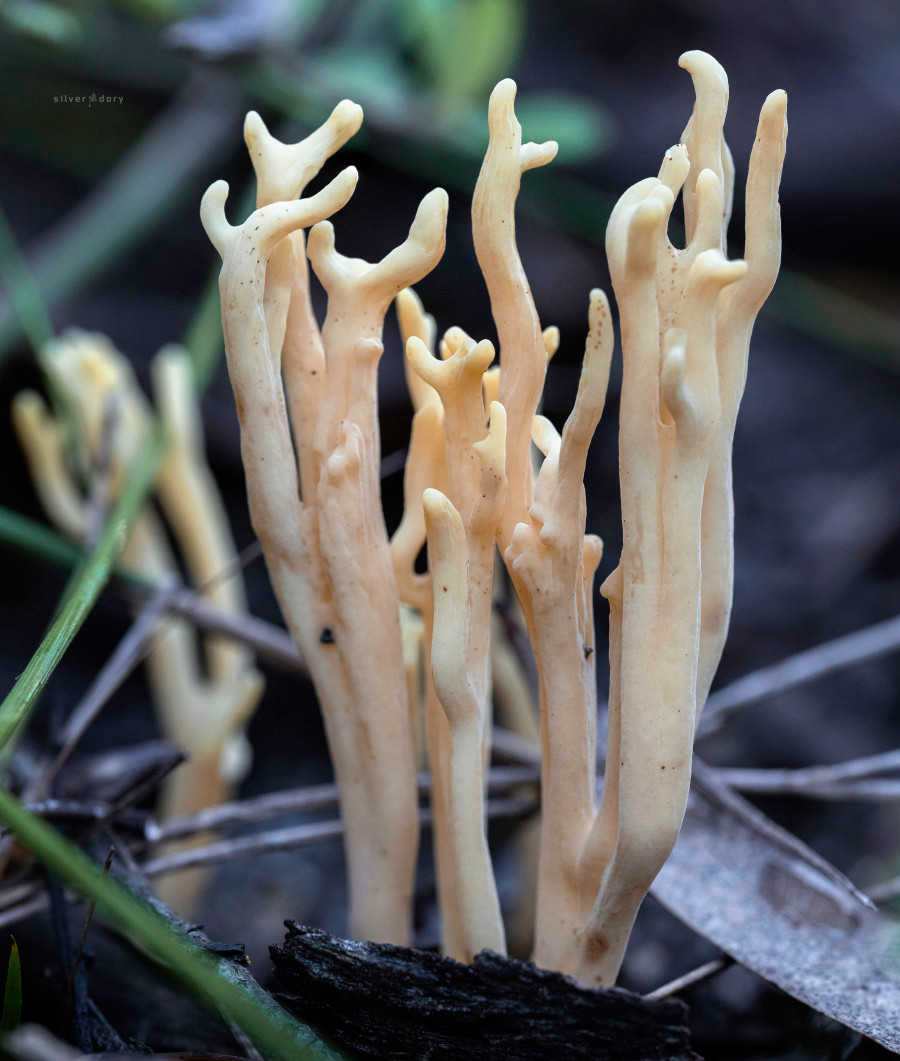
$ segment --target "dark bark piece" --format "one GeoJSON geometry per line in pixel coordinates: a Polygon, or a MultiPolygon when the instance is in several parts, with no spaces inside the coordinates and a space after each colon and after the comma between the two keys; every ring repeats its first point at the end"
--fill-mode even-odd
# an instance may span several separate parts
{"type": "Polygon", "coordinates": [[[389,945],[346,941],[287,920],[284,946],[269,948],[278,980],[287,992],[282,1001],[302,1019],[312,1020],[324,1036],[350,1055],[399,1061],[455,1059],[505,1061],[591,1059],[595,1061],[696,1061],[685,1025],[686,1008],[678,1001],[649,1002],[623,989],[595,990],[580,987],[567,977],[484,950],[470,967],[432,953],[389,945]]]}

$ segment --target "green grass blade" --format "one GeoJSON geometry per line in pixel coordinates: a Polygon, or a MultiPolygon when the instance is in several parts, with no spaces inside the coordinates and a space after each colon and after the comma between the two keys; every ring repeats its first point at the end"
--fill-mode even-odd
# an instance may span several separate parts
{"type": "Polygon", "coordinates": [[[95,549],[83,559],[76,571],[65,598],[38,649],[13,687],[0,706],[0,748],[4,748],[20,725],[25,721],[54,670],[85,620],[112,573],[114,565],[124,544],[128,528],[143,504],[154,481],[165,450],[165,440],[158,428],[142,452],[120,497],[110,513],[95,549]]]}
{"type": "Polygon", "coordinates": [[[3,1010],[0,1019],[0,1037],[15,1031],[21,1023],[22,1003],[22,981],[20,960],[18,947],[16,941],[12,938],[4,996],[3,1010]]]}
{"type": "MultiPolygon", "coordinates": [[[[16,549],[37,556],[59,567],[73,569],[79,566],[84,560],[84,554],[78,546],[49,527],[6,507],[0,506],[0,543],[5,543],[16,549]]],[[[114,568],[113,575],[122,582],[152,592],[159,588],[159,583],[127,567],[119,565],[114,568]]]]}
{"type": "Polygon", "coordinates": [[[36,355],[53,336],[53,327],[38,288],[20,251],[4,211],[0,206],[0,279],[7,290],[9,300],[20,326],[36,355]]]}
{"type": "Polygon", "coordinates": [[[832,286],[805,275],[782,269],[775,287],[764,307],[766,313],[792,328],[855,354],[883,368],[897,372],[900,368],[900,316],[884,311],[832,286]]]}
{"type": "Polygon", "coordinates": [[[223,346],[219,284],[220,266],[217,262],[207,279],[190,323],[181,342],[191,356],[196,387],[200,393],[207,387],[218,365],[223,346]]]}
{"type": "Polygon", "coordinates": [[[0,506],[0,541],[22,551],[29,552],[58,566],[72,568],[76,567],[83,559],[83,553],[77,546],[48,527],[13,510],[0,506]]]}
{"type": "Polygon", "coordinates": [[[97,911],[132,944],[171,973],[215,1011],[223,1014],[240,1027],[268,1061],[300,1061],[311,1058],[339,1061],[340,1055],[323,1043],[309,1027],[295,1020],[230,959],[215,957],[186,936],[175,931],[162,916],[108,875],[71,842],[28,810],[5,789],[0,786],[0,820],[39,861],[87,899],[95,901],[97,911]]]}

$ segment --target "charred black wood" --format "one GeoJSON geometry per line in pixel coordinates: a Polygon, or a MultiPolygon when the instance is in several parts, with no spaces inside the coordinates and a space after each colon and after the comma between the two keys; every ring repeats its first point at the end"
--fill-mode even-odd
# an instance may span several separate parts
{"type": "Polygon", "coordinates": [[[383,944],[349,942],[287,920],[284,945],[269,948],[276,975],[285,992],[281,1000],[302,1019],[313,1021],[322,1034],[350,1056],[408,1061],[453,1059],[508,1061],[537,1059],[611,1061],[683,1061],[697,1058],[690,1047],[685,1005],[676,1001],[650,1002],[621,989],[595,990],[584,988],[565,976],[484,950],[470,967],[432,953],[383,944]]]}

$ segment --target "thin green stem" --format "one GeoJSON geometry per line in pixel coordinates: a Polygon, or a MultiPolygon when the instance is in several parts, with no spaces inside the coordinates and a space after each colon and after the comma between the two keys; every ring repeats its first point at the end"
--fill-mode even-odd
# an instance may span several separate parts
{"type": "Polygon", "coordinates": [[[218,365],[223,348],[220,300],[218,283],[220,268],[217,263],[210,272],[188,327],[182,341],[183,345],[191,355],[195,384],[199,393],[205,390],[211,380],[218,365]]]}
{"type": "Polygon", "coordinates": [[[116,560],[125,542],[128,529],[142,506],[154,482],[165,451],[165,439],[157,427],[135,465],[124,490],[108,516],[102,533],[93,551],[82,559],[76,570],[60,607],[38,649],[13,687],[0,706],[0,748],[8,751],[7,745],[25,722],[56,667],[81,627],[110,577],[116,560]]]}
{"type": "Polygon", "coordinates": [[[83,553],[77,546],[48,527],[13,510],[0,506],[0,540],[15,548],[32,554],[61,567],[75,568],[83,558],[83,553]]]}
{"type": "Polygon", "coordinates": [[[20,250],[4,210],[0,207],[0,278],[7,289],[9,300],[21,328],[34,352],[37,356],[48,341],[53,338],[53,326],[39,289],[20,250]]]}

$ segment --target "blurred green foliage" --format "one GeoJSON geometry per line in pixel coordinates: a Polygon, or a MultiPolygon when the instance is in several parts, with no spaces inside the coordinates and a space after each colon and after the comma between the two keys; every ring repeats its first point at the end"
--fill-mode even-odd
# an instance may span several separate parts
{"type": "Polygon", "coordinates": [[[22,976],[18,945],[12,938],[6,978],[2,1014],[0,1014],[0,1037],[16,1030],[21,1023],[22,1007],[22,976]]]}
{"type": "Polygon", "coordinates": [[[480,104],[496,83],[512,71],[524,40],[527,18],[526,5],[520,0],[395,0],[399,28],[429,86],[440,104],[446,107],[467,107],[480,104]]]}
{"type": "Polygon", "coordinates": [[[40,0],[8,0],[0,6],[0,25],[26,41],[50,48],[63,48],[72,45],[81,40],[83,33],[82,23],[73,12],[57,4],[40,0]]]}
{"type": "MultiPolygon", "coordinates": [[[[308,127],[320,123],[338,98],[351,97],[363,104],[368,120],[356,147],[368,145],[394,164],[452,181],[456,160],[471,164],[455,178],[468,183],[487,143],[486,98],[496,81],[513,72],[527,30],[527,5],[521,0],[371,0],[343,5],[339,17],[324,0],[254,5],[252,0],[235,0],[213,5],[182,0],[74,0],[70,5],[47,4],[43,36],[7,18],[0,33],[0,62],[7,84],[0,84],[0,117],[10,149],[98,184],[78,210],[49,230],[30,259],[34,280],[51,312],[83,288],[175,210],[191,174],[209,169],[212,134],[191,138],[184,130],[197,122],[216,123],[233,140],[230,108],[192,107],[177,95],[199,60],[216,92],[242,94],[246,106],[258,105],[308,127]],[[103,103],[102,136],[97,133],[97,111],[89,104],[59,105],[60,98],[99,92],[124,96],[122,104],[103,103]],[[77,32],[49,35],[54,18],[77,22],[77,32]],[[386,153],[383,136],[409,142],[409,152],[386,153]],[[156,116],[151,96],[173,97],[174,101],[156,116]]],[[[517,104],[530,138],[558,140],[561,163],[579,162],[601,151],[610,139],[610,120],[592,101],[571,95],[525,95],[517,104]]],[[[7,288],[16,302],[0,303],[0,354],[17,341],[25,324],[34,343],[37,319],[15,254],[1,250],[9,277],[22,281],[7,288]]],[[[210,336],[217,322],[212,311],[203,314],[189,341],[200,346],[201,379],[211,372],[220,344],[210,336]]],[[[31,24],[42,20],[33,10],[31,24]]]]}
{"type": "MultiPolygon", "coordinates": [[[[528,35],[528,3],[521,0],[273,0],[1,0],[0,5],[0,119],[9,149],[93,182],[105,177],[90,205],[50,229],[33,264],[35,280],[52,312],[141,240],[181,204],[191,175],[212,172],[214,135],[185,141],[184,128],[197,121],[216,122],[210,108],[185,116],[181,92],[198,67],[220,92],[309,128],[320,122],[339,98],[352,97],[364,106],[367,122],[354,144],[397,168],[469,189],[488,137],[484,106],[493,83],[514,73],[528,35]],[[122,106],[104,105],[102,135],[97,134],[97,111],[83,105],[60,106],[54,98],[104,90],[125,96],[122,106]]],[[[525,93],[516,104],[527,138],[559,141],[558,164],[524,183],[519,209],[551,222],[575,236],[600,245],[613,197],[564,170],[606,151],[615,135],[611,117],[596,101],[573,93],[525,93]]],[[[795,328],[883,364],[900,368],[900,326],[895,318],[817,282],[784,271],[768,309],[795,328]]],[[[8,300],[0,300],[0,356],[21,336],[23,320],[8,300]]],[[[218,133],[239,150],[225,104],[218,133]]],[[[202,376],[208,372],[211,340],[205,337],[202,376]]]]}

